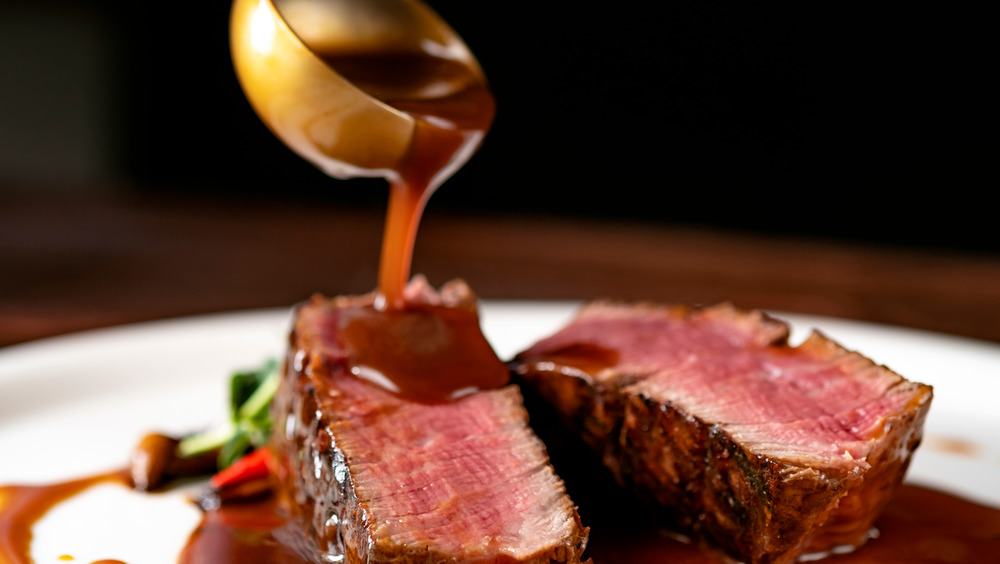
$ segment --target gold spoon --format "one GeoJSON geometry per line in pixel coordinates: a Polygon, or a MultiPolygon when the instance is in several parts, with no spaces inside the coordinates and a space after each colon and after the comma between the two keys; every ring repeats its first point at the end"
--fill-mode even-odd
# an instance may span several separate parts
{"type": "Polygon", "coordinates": [[[486,85],[481,67],[459,36],[431,9],[417,0],[234,0],[230,24],[231,52],[238,79],[253,108],[274,134],[291,149],[333,177],[382,176],[393,180],[413,140],[417,120],[409,113],[392,106],[393,84],[364,84],[364,61],[356,60],[375,54],[390,55],[423,54],[459,67],[461,71],[421,77],[419,82],[402,85],[410,99],[439,99],[468,88],[471,81],[486,85]],[[358,71],[352,80],[346,71],[348,64],[358,71]]]}
{"type": "Polygon", "coordinates": [[[480,66],[459,36],[420,0],[234,0],[231,18],[231,51],[239,80],[256,113],[287,146],[333,177],[383,176],[391,186],[379,273],[378,309],[403,308],[416,229],[425,203],[438,186],[469,159],[493,121],[494,102],[480,66]]]}

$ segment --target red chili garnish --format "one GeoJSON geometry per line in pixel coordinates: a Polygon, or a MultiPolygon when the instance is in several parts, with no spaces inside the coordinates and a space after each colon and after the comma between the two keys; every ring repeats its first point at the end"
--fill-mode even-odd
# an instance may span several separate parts
{"type": "Polygon", "coordinates": [[[266,478],[269,473],[269,463],[270,454],[267,448],[263,447],[254,450],[212,476],[210,480],[210,485],[217,490],[247,482],[266,478]]]}

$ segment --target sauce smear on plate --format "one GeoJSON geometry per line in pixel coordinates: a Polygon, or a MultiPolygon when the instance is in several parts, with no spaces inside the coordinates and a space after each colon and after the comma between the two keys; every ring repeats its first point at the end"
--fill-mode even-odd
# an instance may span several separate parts
{"type": "MultiPolygon", "coordinates": [[[[876,524],[879,535],[853,553],[829,556],[821,561],[832,564],[926,563],[963,564],[1000,562],[1000,509],[988,507],[932,489],[903,484],[876,524]]],[[[311,546],[296,526],[286,521],[274,495],[223,504],[219,508],[204,512],[202,522],[194,531],[178,560],[179,564],[309,564],[311,546]]],[[[677,540],[655,525],[654,520],[637,517],[625,519],[621,515],[639,515],[628,500],[588,497],[585,492],[570,492],[574,499],[581,499],[581,516],[592,529],[588,552],[594,564],[731,564],[729,560],[708,550],[677,540]]],[[[46,486],[0,486],[0,564],[31,564],[30,550],[31,526],[56,504],[98,483],[115,480],[127,481],[127,473],[117,472],[46,486]]]]}
{"type": "Polygon", "coordinates": [[[122,471],[86,477],[70,481],[47,485],[17,486],[0,486],[0,564],[32,564],[30,549],[32,526],[51,509],[60,503],[96,484],[112,481],[127,483],[129,473],[122,471]]]}
{"type": "MultiPolygon", "coordinates": [[[[904,483],[897,491],[893,499],[876,522],[878,536],[851,553],[830,555],[817,561],[832,564],[881,564],[921,562],[927,564],[964,564],[1000,562],[1000,510],[984,506],[934,490],[904,483]]],[[[613,515],[598,516],[598,522],[587,522],[591,529],[589,552],[595,564],[731,564],[732,560],[703,548],[677,540],[650,521],[624,525],[613,515]]],[[[581,514],[586,520],[586,515],[581,507],[581,514]]]]}

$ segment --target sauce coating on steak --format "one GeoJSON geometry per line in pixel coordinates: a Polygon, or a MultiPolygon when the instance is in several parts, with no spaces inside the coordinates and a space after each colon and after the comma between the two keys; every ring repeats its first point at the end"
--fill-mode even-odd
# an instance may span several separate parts
{"type": "MultiPolygon", "coordinates": [[[[579,563],[588,535],[562,483],[550,465],[544,446],[529,428],[519,389],[512,385],[482,390],[444,402],[419,402],[352,375],[348,355],[340,339],[338,316],[354,307],[370,303],[373,296],[329,299],[318,296],[298,307],[280,389],[272,407],[275,426],[273,445],[278,461],[277,476],[286,506],[316,541],[323,561],[356,563],[459,562],[474,564],[499,563],[579,563]]],[[[473,300],[467,288],[458,287],[457,294],[473,300]]],[[[456,287],[443,288],[442,295],[456,295],[456,287]]]]}
{"type": "Polygon", "coordinates": [[[520,382],[558,412],[562,423],[585,439],[618,481],[664,509],[668,521],[680,532],[718,547],[740,561],[755,563],[788,563],[805,554],[820,554],[862,545],[870,536],[872,524],[899,485],[920,438],[933,393],[930,387],[909,381],[856,353],[850,352],[816,332],[796,348],[787,345],[788,326],[762,313],[741,311],[727,304],[701,309],[640,304],[593,303],[584,307],[570,324],[521,353],[512,364],[520,382]]]}

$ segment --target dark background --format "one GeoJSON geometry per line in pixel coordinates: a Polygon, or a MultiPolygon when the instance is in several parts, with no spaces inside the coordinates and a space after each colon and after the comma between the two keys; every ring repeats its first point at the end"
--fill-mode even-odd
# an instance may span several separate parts
{"type": "MultiPolygon", "coordinates": [[[[987,87],[997,68],[986,50],[985,16],[951,7],[814,5],[757,7],[699,2],[638,3],[483,2],[428,0],[465,38],[483,65],[499,104],[495,124],[479,153],[431,199],[431,210],[566,215],[710,226],[749,231],[1000,254],[992,192],[996,192],[995,92],[987,87]]],[[[23,191],[58,195],[108,191],[199,198],[288,199],[318,206],[381,206],[387,194],[383,180],[334,181],[326,177],[280,144],[253,114],[236,81],[228,55],[228,2],[207,1],[185,4],[6,0],[0,10],[0,195],[23,191]]]]}

